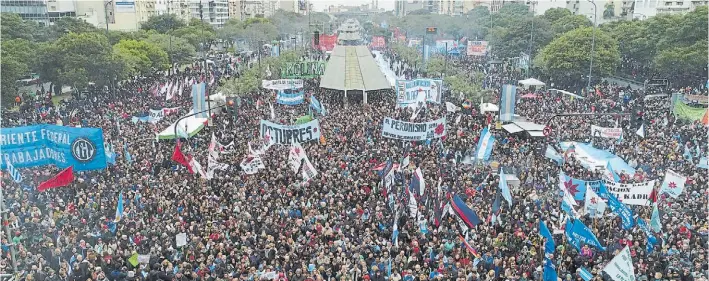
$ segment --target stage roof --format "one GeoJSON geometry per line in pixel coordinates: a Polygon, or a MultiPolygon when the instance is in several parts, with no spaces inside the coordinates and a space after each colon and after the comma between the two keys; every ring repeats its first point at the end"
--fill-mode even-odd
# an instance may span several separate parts
{"type": "Polygon", "coordinates": [[[335,46],[331,54],[325,70],[324,74],[321,78],[320,87],[329,89],[342,90],[359,90],[370,91],[391,88],[390,84],[376,63],[371,53],[366,46],[335,46]]]}

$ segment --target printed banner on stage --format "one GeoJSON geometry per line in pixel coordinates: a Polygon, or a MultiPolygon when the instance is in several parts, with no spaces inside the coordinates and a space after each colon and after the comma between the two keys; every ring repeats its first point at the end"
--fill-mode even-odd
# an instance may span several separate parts
{"type": "Polygon", "coordinates": [[[499,107],[499,111],[500,115],[499,120],[505,122],[509,122],[513,121],[514,117],[515,110],[516,104],[516,86],[514,85],[506,84],[502,86],[500,106],[499,107]]]}
{"type": "Polygon", "coordinates": [[[283,90],[279,90],[277,96],[276,101],[278,104],[289,105],[294,105],[301,104],[304,100],[304,91],[292,92],[293,91],[283,90]]]}
{"type": "Polygon", "coordinates": [[[296,89],[303,88],[304,84],[303,80],[299,79],[279,79],[277,80],[262,80],[262,84],[261,87],[268,89],[277,90],[296,89]]]}
{"type": "Polygon", "coordinates": [[[467,44],[467,55],[470,56],[485,56],[487,52],[488,41],[468,41],[467,44]]]}
{"type": "Polygon", "coordinates": [[[424,96],[419,96],[425,94],[425,100],[428,102],[440,103],[443,89],[443,83],[442,79],[416,79],[414,80],[397,80],[396,84],[397,102],[397,107],[405,107],[416,102],[424,100],[424,96]]]}
{"type": "Polygon", "coordinates": [[[610,138],[615,139],[620,139],[622,136],[622,128],[609,128],[592,125],[591,128],[591,136],[594,137],[610,138]]]}
{"type": "Polygon", "coordinates": [[[371,46],[373,48],[377,48],[377,49],[386,47],[386,42],[384,37],[382,36],[374,36],[372,37],[371,46]]]}
{"type": "Polygon", "coordinates": [[[275,139],[276,144],[289,145],[295,143],[302,143],[314,140],[319,141],[321,133],[319,121],[316,119],[303,124],[288,126],[290,125],[282,125],[265,120],[261,120],[260,125],[260,135],[263,140],[267,131],[271,130],[270,136],[275,139]]]}
{"type": "Polygon", "coordinates": [[[445,117],[437,120],[424,123],[414,123],[397,120],[387,117],[386,117],[383,123],[382,135],[387,138],[397,139],[411,141],[417,141],[440,138],[446,135],[445,117]]]}
{"type": "Polygon", "coordinates": [[[51,125],[37,125],[32,126],[9,128],[2,128],[0,136],[0,145],[2,149],[1,165],[2,169],[6,169],[6,163],[10,162],[15,168],[23,168],[48,165],[54,165],[61,168],[72,166],[75,171],[106,169],[106,156],[104,146],[103,130],[98,128],[79,128],[51,125]]]}
{"type": "Polygon", "coordinates": [[[296,62],[286,63],[284,67],[281,68],[281,78],[313,78],[318,77],[324,74],[325,66],[325,62],[321,61],[303,61],[301,62],[296,62]]]}

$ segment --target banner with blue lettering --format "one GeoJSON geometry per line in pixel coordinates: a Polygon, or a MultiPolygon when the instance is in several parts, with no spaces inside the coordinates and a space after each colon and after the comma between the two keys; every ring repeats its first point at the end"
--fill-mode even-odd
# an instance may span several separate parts
{"type": "Polygon", "coordinates": [[[277,144],[288,145],[295,143],[303,143],[314,140],[319,141],[321,133],[319,121],[316,119],[306,123],[294,125],[283,125],[264,120],[260,120],[260,134],[261,138],[265,137],[266,133],[270,131],[270,136],[274,139],[277,144]]]}
{"type": "Polygon", "coordinates": [[[103,169],[107,166],[102,129],[94,128],[80,128],[50,125],[31,126],[10,128],[2,128],[0,135],[0,142],[2,156],[0,162],[2,169],[6,169],[6,162],[10,162],[15,168],[24,168],[48,165],[54,165],[61,168],[72,166],[75,171],[103,169]]]}
{"type": "Polygon", "coordinates": [[[443,81],[440,79],[416,79],[414,80],[397,80],[396,83],[397,103],[397,107],[406,107],[421,101],[440,103],[443,91],[443,81]]]}
{"type": "Polygon", "coordinates": [[[304,99],[304,91],[300,91],[294,92],[290,90],[279,90],[277,96],[276,101],[278,104],[289,105],[297,105],[302,103],[304,99]]]}

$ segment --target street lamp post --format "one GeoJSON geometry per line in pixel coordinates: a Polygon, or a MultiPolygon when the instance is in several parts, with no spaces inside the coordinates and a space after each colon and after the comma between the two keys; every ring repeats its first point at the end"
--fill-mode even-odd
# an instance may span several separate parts
{"type": "Polygon", "coordinates": [[[597,23],[597,8],[596,3],[592,0],[587,0],[594,5],[594,21],[593,25],[592,38],[591,53],[589,69],[588,80],[587,88],[590,89],[591,85],[592,74],[593,66],[593,61],[595,53],[595,34],[597,23]]]}

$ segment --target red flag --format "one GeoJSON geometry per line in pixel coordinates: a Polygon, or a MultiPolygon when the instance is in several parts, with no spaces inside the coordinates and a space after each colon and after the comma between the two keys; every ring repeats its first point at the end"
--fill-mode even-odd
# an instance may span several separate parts
{"type": "Polygon", "coordinates": [[[649,200],[650,200],[654,203],[657,202],[657,191],[654,189],[653,189],[649,197],[650,197],[649,200]]]}
{"type": "Polygon", "coordinates": [[[73,166],[70,166],[59,173],[52,178],[40,184],[37,189],[41,192],[48,189],[65,186],[71,183],[74,179],[73,170],[73,166]]]}
{"type": "Polygon", "coordinates": [[[184,166],[189,167],[187,159],[185,157],[181,151],[181,145],[179,141],[180,140],[178,140],[174,151],[171,159],[176,162],[184,166]]]}

